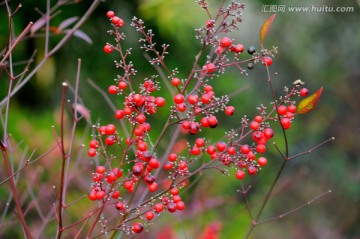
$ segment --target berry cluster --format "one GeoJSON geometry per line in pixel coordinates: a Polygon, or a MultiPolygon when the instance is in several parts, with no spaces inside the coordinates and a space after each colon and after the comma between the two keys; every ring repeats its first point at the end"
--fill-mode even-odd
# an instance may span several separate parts
{"type": "MultiPolygon", "coordinates": [[[[212,46],[215,53],[206,57],[204,64],[200,64],[201,57],[197,57],[190,75],[184,79],[179,78],[177,69],[170,70],[165,63],[168,45],[162,45],[162,51],[158,51],[153,40],[154,35],[151,30],[146,30],[141,19],[133,18],[131,25],[140,33],[141,48],[150,54],[149,64],[161,66],[167,75],[166,81],[170,82],[169,86],[173,103],[169,103],[170,113],[162,131],[155,140],[150,138],[151,116],[157,113],[157,108],[165,105],[166,101],[162,96],[154,97],[155,91],[160,90],[160,82],[156,81],[157,76],[146,78],[139,85],[135,85],[132,79],[137,72],[128,57],[132,49],[123,50],[121,43],[126,37],[119,29],[124,26],[124,21],[110,11],[106,14],[114,28],[108,34],[115,36],[116,45],[107,43],[103,51],[108,54],[114,51],[119,53],[120,60],[114,64],[123,71],[108,88],[108,94],[122,98],[123,106],[116,109],[114,118],[120,122],[121,129],[113,124],[95,125],[93,137],[89,144],[88,156],[105,158],[106,163],[96,167],[89,195],[90,200],[98,200],[103,208],[110,206],[119,212],[120,218],[115,230],[120,230],[127,234],[142,232],[156,216],[165,211],[172,213],[185,210],[185,204],[180,195],[180,191],[193,175],[211,167],[227,175],[233,169],[236,179],[243,180],[247,175],[254,175],[269,162],[264,155],[267,149],[267,143],[275,135],[271,123],[279,121],[283,129],[289,129],[297,110],[293,97],[308,95],[307,88],[298,89],[303,82],[296,82],[291,90],[285,87],[285,95],[272,102],[270,112],[264,105],[258,106],[259,113],[251,121],[244,115],[239,128],[230,130],[222,141],[212,142],[204,137],[191,138],[202,130],[215,129],[219,123],[216,114],[223,112],[228,116],[234,115],[235,107],[229,104],[229,96],[216,94],[210,81],[230,67],[236,67],[242,73],[247,73],[241,66],[246,65],[248,69],[253,69],[255,64],[260,62],[267,67],[271,66],[276,48],[269,50],[262,48],[259,53],[254,46],[247,47],[248,58],[240,60],[245,45],[234,43],[227,35],[218,40],[217,36],[226,34],[237,28],[236,23],[240,22],[243,5],[232,2],[227,9],[220,9],[216,18],[207,20],[205,26],[197,31],[204,47],[212,46]],[[177,126],[189,135],[187,154],[172,150],[175,143],[165,142],[168,148],[159,151],[160,143],[178,136],[170,134],[166,136],[166,131],[172,126],[177,126]],[[110,148],[117,154],[109,154],[110,148]],[[231,54],[233,59],[228,59],[231,54]]],[[[200,5],[206,9],[208,4],[203,5],[204,1],[200,5]]]]}

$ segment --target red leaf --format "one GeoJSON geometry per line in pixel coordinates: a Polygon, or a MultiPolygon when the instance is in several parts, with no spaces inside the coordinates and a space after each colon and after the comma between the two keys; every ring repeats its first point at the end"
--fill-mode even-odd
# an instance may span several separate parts
{"type": "Polygon", "coordinates": [[[308,112],[312,111],[315,107],[321,95],[323,88],[322,86],[320,89],[313,94],[304,99],[300,101],[297,107],[297,113],[302,114],[308,113],[308,112]]]}
{"type": "Polygon", "coordinates": [[[271,16],[265,21],[260,30],[260,42],[262,46],[264,42],[264,41],[270,30],[270,28],[275,18],[276,14],[274,14],[271,16]]]}

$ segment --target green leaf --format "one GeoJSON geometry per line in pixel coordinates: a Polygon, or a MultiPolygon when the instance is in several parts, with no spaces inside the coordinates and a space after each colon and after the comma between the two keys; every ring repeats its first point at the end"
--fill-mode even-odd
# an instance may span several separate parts
{"type": "Polygon", "coordinates": [[[262,46],[264,42],[264,41],[270,30],[272,24],[275,18],[276,14],[274,14],[271,16],[265,21],[260,30],[260,42],[262,46]]]}
{"type": "Polygon", "coordinates": [[[313,110],[315,107],[321,95],[323,88],[322,86],[320,89],[313,94],[304,99],[300,101],[297,107],[297,113],[300,114],[304,114],[309,112],[313,110]]]}

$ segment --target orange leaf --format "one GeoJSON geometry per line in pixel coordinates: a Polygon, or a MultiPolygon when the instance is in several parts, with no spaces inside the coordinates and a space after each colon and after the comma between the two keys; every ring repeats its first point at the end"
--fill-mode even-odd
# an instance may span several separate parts
{"type": "Polygon", "coordinates": [[[269,31],[273,21],[274,21],[276,14],[274,14],[268,18],[264,23],[261,28],[260,33],[260,42],[262,46],[263,44],[265,39],[269,31]]]}
{"type": "Polygon", "coordinates": [[[323,88],[322,86],[320,89],[313,94],[304,99],[300,101],[297,107],[297,113],[302,114],[308,113],[308,112],[312,111],[315,107],[321,95],[323,88]]]}

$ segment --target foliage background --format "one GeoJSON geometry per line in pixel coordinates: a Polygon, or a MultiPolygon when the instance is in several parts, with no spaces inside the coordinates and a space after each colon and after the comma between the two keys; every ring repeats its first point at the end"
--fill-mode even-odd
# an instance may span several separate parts
{"type": "MultiPolygon", "coordinates": [[[[281,214],[300,205],[331,188],[332,193],[314,204],[284,219],[259,226],[254,233],[253,238],[302,238],[360,238],[360,204],[359,139],[360,105],[358,99],[360,88],[360,54],[359,1],[335,1],[307,0],[299,2],[293,1],[256,1],[244,0],[247,6],[240,32],[235,32],[230,36],[246,46],[253,45],[259,47],[258,33],[262,22],[272,14],[261,11],[264,5],[309,6],[313,5],[354,6],[354,13],[278,13],[265,44],[268,48],[274,45],[280,47],[270,71],[279,73],[274,79],[278,92],[298,78],[303,80],[310,91],[314,91],[323,85],[324,91],[316,110],[307,115],[299,115],[289,133],[291,152],[295,154],[308,149],[320,142],[334,136],[335,141],[306,156],[290,162],[265,212],[264,218],[281,214]]],[[[171,66],[177,66],[185,77],[191,66],[191,62],[200,45],[194,37],[194,28],[200,27],[208,18],[193,1],[163,0],[110,1],[104,3],[81,29],[91,37],[94,44],[90,45],[79,39],[73,39],[43,67],[39,73],[13,100],[10,114],[9,131],[16,142],[23,141],[21,147],[25,150],[37,149],[35,154],[40,154],[48,149],[53,137],[50,126],[58,123],[62,81],[67,80],[74,82],[78,58],[82,59],[80,95],[91,112],[91,121],[111,122],[113,114],[103,99],[86,80],[90,79],[105,90],[117,73],[113,63],[114,55],[107,56],[102,52],[103,45],[112,40],[106,32],[111,27],[104,13],[109,9],[113,10],[128,23],[134,14],[143,19],[148,27],[154,29],[159,46],[162,42],[170,43],[170,53],[167,60],[171,66]]],[[[221,238],[240,238],[246,231],[250,222],[238,189],[239,184],[235,177],[224,177],[214,174],[205,174],[202,180],[190,189],[195,196],[186,195],[190,210],[183,215],[163,216],[150,230],[155,233],[166,225],[172,228],[180,238],[194,238],[211,222],[218,221],[222,223],[221,238]]],[[[267,89],[264,69],[257,67],[246,77],[233,70],[216,80],[214,84],[218,92],[228,92],[235,88],[245,87],[246,91],[230,100],[237,108],[236,114],[230,119],[224,119],[228,125],[235,125],[243,114],[252,116],[260,103],[268,103],[269,93],[267,89]]],[[[269,150],[270,165],[258,175],[244,183],[254,186],[249,195],[252,207],[258,208],[281,162],[274,150],[269,150]]],[[[144,59],[138,48],[137,35],[128,24],[124,29],[127,36],[126,44],[134,48],[133,59],[139,70],[138,79],[157,73],[144,59]]],[[[36,19],[39,15],[34,11],[35,5],[44,10],[44,3],[40,7],[36,1],[25,1],[22,8],[15,18],[15,26],[18,32],[32,19],[36,19]]],[[[51,158],[31,167],[31,173],[40,175],[37,180],[47,183],[57,166],[51,158]]],[[[27,58],[37,46],[43,44],[43,38],[36,38],[18,48],[13,57],[20,61],[27,58]]],[[[83,6],[91,3],[85,1],[77,5],[66,7],[51,23],[56,26],[65,18],[82,14],[83,6]]],[[[7,26],[4,7],[0,7],[0,46],[5,45],[7,26]]],[[[82,122],[77,136],[78,144],[86,143],[90,134],[86,123],[82,122]]],[[[0,81],[0,99],[6,95],[7,84],[4,76],[0,81]]],[[[216,139],[221,137],[225,124],[210,137],[216,139]]],[[[4,189],[0,188],[0,201],[6,200],[4,189]]],[[[86,193],[86,184],[91,178],[89,172],[88,179],[84,177],[83,187],[86,193]]],[[[210,1],[215,8],[220,1],[210,1]]],[[[90,161],[85,169],[93,168],[90,161]]],[[[152,127],[159,130],[161,124],[152,127]]],[[[56,42],[56,35],[51,41],[56,42]]],[[[58,155],[54,152],[54,160],[58,155]]]]}

